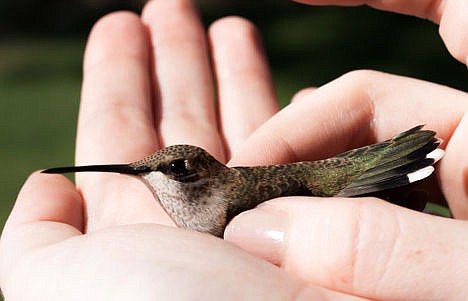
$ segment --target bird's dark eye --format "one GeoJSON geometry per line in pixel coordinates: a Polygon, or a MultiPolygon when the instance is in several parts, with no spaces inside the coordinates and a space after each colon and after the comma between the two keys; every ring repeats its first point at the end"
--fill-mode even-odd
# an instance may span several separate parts
{"type": "Polygon", "coordinates": [[[187,169],[187,160],[183,159],[176,159],[178,160],[173,160],[173,161],[169,163],[169,168],[170,172],[176,175],[180,175],[185,174],[189,172],[187,169]]]}
{"type": "Polygon", "coordinates": [[[183,183],[195,182],[195,181],[199,180],[199,176],[196,170],[194,169],[189,160],[185,159],[176,159],[160,166],[159,170],[163,173],[167,175],[171,179],[183,183]]]}

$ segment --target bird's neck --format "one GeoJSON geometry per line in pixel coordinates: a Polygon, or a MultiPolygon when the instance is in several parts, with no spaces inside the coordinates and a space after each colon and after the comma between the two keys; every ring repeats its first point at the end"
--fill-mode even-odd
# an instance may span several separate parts
{"type": "Polygon", "coordinates": [[[195,230],[202,232],[217,233],[218,236],[222,236],[226,222],[226,209],[227,203],[224,196],[222,187],[217,187],[216,183],[213,183],[213,179],[207,178],[201,178],[195,182],[187,183],[182,183],[168,178],[159,172],[152,172],[142,177],[145,183],[160,202],[162,206],[169,215],[179,227],[195,230]]]}

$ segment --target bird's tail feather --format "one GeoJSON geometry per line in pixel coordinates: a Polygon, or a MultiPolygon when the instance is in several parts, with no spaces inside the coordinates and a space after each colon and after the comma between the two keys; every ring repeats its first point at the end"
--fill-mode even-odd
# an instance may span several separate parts
{"type": "Polygon", "coordinates": [[[357,176],[336,195],[341,196],[355,196],[406,185],[413,182],[421,180],[431,175],[434,170],[433,164],[439,160],[445,152],[437,147],[442,143],[440,139],[434,138],[435,132],[427,130],[421,130],[423,126],[417,126],[386,141],[378,144],[349,151],[338,156],[339,157],[359,161],[365,166],[364,171],[357,176]]]}

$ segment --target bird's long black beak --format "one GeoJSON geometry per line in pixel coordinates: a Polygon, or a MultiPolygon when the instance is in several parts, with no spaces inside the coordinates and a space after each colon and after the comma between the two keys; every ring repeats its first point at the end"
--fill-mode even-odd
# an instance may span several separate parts
{"type": "Polygon", "coordinates": [[[111,172],[116,173],[137,175],[151,171],[150,167],[144,166],[139,166],[135,167],[128,164],[114,164],[112,165],[94,165],[82,166],[60,167],[47,169],[42,171],[42,173],[55,174],[71,173],[80,172],[111,172]]]}

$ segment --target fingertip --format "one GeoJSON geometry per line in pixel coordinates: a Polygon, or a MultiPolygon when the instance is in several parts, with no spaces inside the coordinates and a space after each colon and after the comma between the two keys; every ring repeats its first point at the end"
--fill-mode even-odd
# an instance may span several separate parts
{"type": "Polygon", "coordinates": [[[239,74],[250,77],[248,78],[257,77],[260,73],[263,77],[270,78],[270,72],[264,57],[264,52],[260,33],[252,22],[238,16],[229,16],[218,20],[211,24],[209,28],[209,35],[213,52],[217,78],[223,79],[230,78],[236,79],[239,74]]]}
{"type": "Polygon", "coordinates": [[[268,209],[268,205],[244,212],[234,218],[227,226],[224,235],[224,239],[238,246],[256,256],[264,259],[276,265],[280,265],[283,260],[283,249],[287,224],[287,218],[281,214],[268,209]]]}
{"type": "Polygon", "coordinates": [[[318,89],[315,87],[308,87],[300,90],[294,94],[291,100],[291,103],[293,103],[308,99],[308,96],[318,89]]]}
{"type": "Polygon", "coordinates": [[[145,5],[142,12],[142,19],[145,21],[150,21],[160,17],[163,13],[165,16],[168,12],[171,13],[177,12],[177,14],[173,14],[173,17],[177,17],[180,13],[184,14],[185,13],[192,13],[196,11],[192,0],[149,0],[145,5]]]}
{"type": "Polygon", "coordinates": [[[442,1],[446,4],[443,7],[443,11],[441,15],[439,32],[446,45],[447,48],[451,55],[461,62],[467,64],[468,60],[468,18],[466,18],[466,13],[468,10],[468,1],[442,1]]]}
{"type": "Polygon", "coordinates": [[[94,25],[91,31],[92,34],[99,34],[103,31],[107,32],[108,29],[121,29],[114,26],[122,27],[126,27],[134,25],[139,23],[140,17],[136,13],[129,11],[115,11],[117,12],[112,12],[99,18],[97,22],[94,25]]]}
{"type": "MultiPolygon", "coordinates": [[[[234,35],[234,38],[238,37],[242,37],[246,35],[256,38],[260,37],[258,31],[253,23],[247,19],[239,16],[228,16],[217,20],[212,23],[209,27],[209,34],[217,38],[221,38],[226,37],[226,34],[230,34],[234,35]]],[[[229,38],[233,38],[230,35],[229,38]]]]}
{"type": "Polygon", "coordinates": [[[191,35],[190,37],[195,40],[204,39],[204,33],[197,8],[191,0],[151,0],[146,3],[141,14],[141,19],[148,28],[153,40],[154,47],[159,47],[162,40],[167,41],[168,37],[175,40],[186,40],[187,36],[185,35],[186,31],[190,31],[191,35]]]}
{"type": "Polygon", "coordinates": [[[141,47],[146,49],[146,31],[138,15],[132,12],[126,11],[118,11],[106,15],[97,21],[91,30],[85,52],[84,65],[83,67],[85,70],[103,61],[107,60],[113,56],[124,52],[136,57],[145,56],[142,60],[147,60],[147,51],[141,51],[141,47]],[[132,47],[127,47],[128,44],[132,47]],[[137,47],[134,45],[140,45],[137,47]]]}

